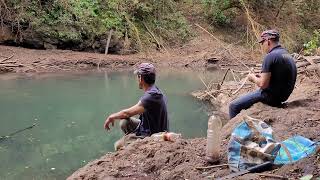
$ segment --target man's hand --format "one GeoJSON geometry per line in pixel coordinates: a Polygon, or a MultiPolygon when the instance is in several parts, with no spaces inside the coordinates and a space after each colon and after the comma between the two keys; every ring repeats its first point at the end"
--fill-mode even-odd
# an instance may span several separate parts
{"type": "Polygon", "coordinates": [[[247,76],[248,80],[251,82],[255,83],[256,75],[257,74],[249,73],[247,76]]]}
{"type": "Polygon", "coordinates": [[[109,126],[111,122],[112,126],[114,126],[114,123],[115,119],[111,116],[110,116],[105,120],[104,127],[105,129],[110,130],[110,127],[109,126]]]}
{"type": "Polygon", "coordinates": [[[105,120],[104,127],[105,129],[110,130],[110,126],[109,128],[110,123],[111,123],[113,127],[114,125],[115,120],[120,119],[126,119],[133,116],[138,114],[142,114],[144,112],[144,108],[141,103],[140,100],[137,104],[127,109],[122,110],[116,113],[112,114],[105,120]]]}
{"type": "Polygon", "coordinates": [[[253,82],[254,83],[259,87],[263,89],[267,88],[269,85],[270,80],[271,76],[271,73],[263,73],[257,74],[249,73],[247,77],[249,81],[253,82]]]}

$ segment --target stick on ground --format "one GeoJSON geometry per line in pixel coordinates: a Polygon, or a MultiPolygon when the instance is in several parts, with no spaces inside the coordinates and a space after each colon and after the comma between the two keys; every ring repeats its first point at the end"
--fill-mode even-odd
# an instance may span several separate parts
{"type": "Polygon", "coordinates": [[[241,88],[242,90],[242,88],[247,81],[248,80],[248,76],[247,76],[237,90],[232,93],[233,95],[237,93],[241,88]]]}
{"type": "Polygon", "coordinates": [[[195,169],[200,170],[205,169],[209,169],[218,167],[222,167],[229,166],[228,164],[223,164],[219,165],[215,165],[203,167],[195,167],[195,169]]]}
{"type": "Polygon", "coordinates": [[[270,174],[264,173],[255,173],[260,176],[270,177],[282,179],[289,179],[283,176],[270,174]]]}

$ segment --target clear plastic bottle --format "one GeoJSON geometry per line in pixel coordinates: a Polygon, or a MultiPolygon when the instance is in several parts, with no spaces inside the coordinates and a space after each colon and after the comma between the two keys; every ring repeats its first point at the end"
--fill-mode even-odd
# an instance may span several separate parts
{"type": "Polygon", "coordinates": [[[213,115],[209,118],[208,123],[207,137],[206,154],[206,160],[212,163],[219,161],[220,153],[220,132],[222,127],[222,123],[220,118],[218,116],[214,115],[213,115]]]}
{"type": "Polygon", "coordinates": [[[165,132],[159,132],[161,133],[156,133],[151,135],[152,139],[156,141],[163,141],[164,139],[165,132]]]}

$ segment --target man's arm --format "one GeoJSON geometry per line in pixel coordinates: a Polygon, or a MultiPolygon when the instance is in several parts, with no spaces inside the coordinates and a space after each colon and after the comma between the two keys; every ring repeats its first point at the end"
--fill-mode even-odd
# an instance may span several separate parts
{"type": "Polygon", "coordinates": [[[254,83],[259,87],[263,89],[267,88],[268,87],[270,82],[271,74],[270,72],[266,73],[254,74],[250,73],[248,76],[248,80],[254,83]]]}
{"type": "Polygon", "coordinates": [[[110,130],[110,126],[109,128],[110,122],[114,127],[114,121],[118,119],[125,119],[133,116],[138,114],[142,114],[145,110],[140,101],[137,104],[127,109],[122,110],[116,113],[111,114],[105,121],[104,126],[105,129],[110,130]]]}

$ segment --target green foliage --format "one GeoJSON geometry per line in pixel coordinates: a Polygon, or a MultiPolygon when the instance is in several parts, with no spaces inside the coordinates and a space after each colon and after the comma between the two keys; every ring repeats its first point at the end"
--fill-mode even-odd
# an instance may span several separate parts
{"type": "Polygon", "coordinates": [[[320,48],[320,30],[315,30],[313,35],[311,39],[311,40],[304,44],[304,52],[306,55],[310,55],[314,53],[319,46],[320,48]]]}
{"type": "Polygon", "coordinates": [[[234,7],[234,3],[229,0],[202,0],[207,18],[214,23],[221,26],[225,25],[230,23],[231,20],[234,15],[233,11],[230,9],[234,7]]]}
{"type": "Polygon", "coordinates": [[[7,4],[13,14],[17,14],[16,18],[6,17],[10,20],[31,25],[32,29],[39,34],[48,39],[56,39],[60,42],[65,43],[71,42],[74,44],[90,40],[92,44],[97,39],[105,39],[109,30],[114,29],[116,33],[117,38],[124,38],[127,31],[129,38],[133,41],[137,41],[140,37],[145,42],[153,42],[153,39],[147,31],[145,25],[146,24],[155,35],[159,39],[172,44],[186,41],[190,35],[189,27],[185,19],[178,10],[177,2],[173,0],[110,0],[106,1],[102,0],[51,0],[47,1],[27,0],[22,3],[18,0],[14,0],[7,4]]]}

